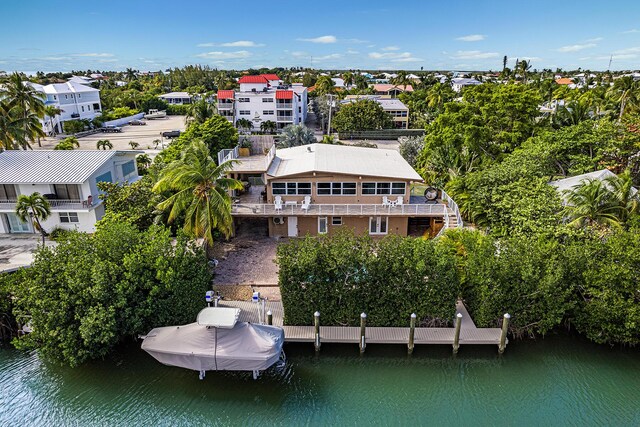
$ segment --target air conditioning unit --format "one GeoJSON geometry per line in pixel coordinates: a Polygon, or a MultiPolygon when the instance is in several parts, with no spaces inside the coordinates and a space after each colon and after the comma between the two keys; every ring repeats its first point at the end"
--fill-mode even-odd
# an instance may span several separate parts
{"type": "Polygon", "coordinates": [[[274,224],[281,225],[279,224],[284,224],[284,217],[278,216],[280,217],[274,217],[273,220],[274,224]]]}

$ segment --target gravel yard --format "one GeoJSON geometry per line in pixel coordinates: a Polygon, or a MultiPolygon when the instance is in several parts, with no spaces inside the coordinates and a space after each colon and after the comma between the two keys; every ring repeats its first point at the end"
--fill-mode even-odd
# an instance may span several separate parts
{"type": "MultiPolygon", "coordinates": [[[[154,150],[155,148],[153,141],[159,139],[163,141],[166,147],[170,140],[162,137],[161,133],[165,131],[177,130],[184,131],[185,127],[185,116],[168,116],[162,119],[145,120],[146,125],[130,125],[122,126],[122,133],[97,133],[79,138],[80,149],[96,149],[96,143],[98,140],[107,139],[113,144],[113,149],[122,150],[131,150],[129,142],[133,141],[139,144],[138,150],[154,150]]],[[[63,138],[59,137],[53,138],[47,138],[42,141],[42,149],[52,149],[63,138]]],[[[39,148],[37,144],[33,144],[34,150],[39,148]]],[[[163,146],[158,146],[159,150],[163,146]]]]}

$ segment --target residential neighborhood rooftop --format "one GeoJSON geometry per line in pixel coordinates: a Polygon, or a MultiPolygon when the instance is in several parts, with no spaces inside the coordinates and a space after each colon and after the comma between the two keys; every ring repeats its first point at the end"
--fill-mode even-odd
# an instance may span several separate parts
{"type": "Polygon", "coordinates": [[[406,161],[397,151],[362,147],[326,144],[313,144],[277,150],[276,155],[269,169],[267,174],[274,177],[282,177],[312,172],[316,172],[404,179],[422,181],[421,177],[406,161]]]}
{"type": "Polygon", "coordinates": [[[84,182],[108,160],[122,152],[114,150],[36,150],[32,151],[8,150],[0,153],[0,183],[13,184],[36,184],[40,183],[53,184],[80,184],[84,182]]]}

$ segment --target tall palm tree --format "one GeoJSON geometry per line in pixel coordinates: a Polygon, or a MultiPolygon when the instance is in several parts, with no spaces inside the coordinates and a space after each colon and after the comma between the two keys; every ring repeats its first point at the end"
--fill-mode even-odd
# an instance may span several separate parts
{"type": "Polygon", "coordinates": [[[44,118],[44,94],[36,90],[32,85],[24,83],[20,74],[15,71],[9,78],[1,90],[0,95],[0,99],[8,99],[10,106],[18,109],[20,116],[23,120],[23,131],[19,145],[23,147],[29,147],[29,141],[34,142],[37,137],[39,146],[41,146],[39,138],[45,135],[37,118],[44,118]]]}
{"type": "Polygon", "coordinates": [[[199,100],[189,105],[186,112],[185,120],[185,124],[189,125],[194,123],[199,124],[204,123],[208,119],[212,117],[216,114],[216,109],[214,105],[207,101],[204,97],[199,100]]]}
{"type": "Polygon", "coordinates": [[[616,80],[610,91],[611,96],[619,105],[619,119],[628,111],[637,111],[640,107],[640,82],[635,82],[632,76],[624,76],[616,80]]]}
{"type": "Polygon", "coordinates": [[[242,182],[227,177],[227,173],[232,169],[233,162],[229,161],[217,166],[214,161],[206,144],[201,141],[195,141],[183,152],[180,159],[169,164],[162,170],[159,181],[153,186],[153,191],[160,193],[173,192],[173,194],[157,206],[161,211],[169,210],[168,222],[172,222],[184,212],[185,216],[184,230],[189,234],[197,238],[203,238],[208,248],[213,245],[213,230],[217,229],[227,237],[232,234],[233,220],[231,214],[231,198],[228,191],[243,188],[242,182]]]}
{"type": "Polygon", "coordinates": [[[278,147],[285,148],[316,143],[317,140],[312,130],[301,124],[299,125],[289,125],[284,128],[279,138],[278,147]]]}
{"type": "Polygon", "coordinates": [[[276,123],[270,120],[268,120],[261,123],[260,128],[261,131],[266,134],[272,134],[276,132],[277,127],[276,123]]]}
{"type": "Polygon", "coordinates": [[[59,108],[54,105],[48,105],[44,107],[44,113],[45,117],[48,117],[51,130],[51,135],[55,137],[55,129],[53,124],[53,120],[54,120],[56,116],[64,112],[65,111],[59,108]]]}
{"type": "Polygon", "coordinates": [[[253,124],[250,120],[245,118],[241,118],[236,121],[236,125],[239,129],[247,131],[247,130],[251,130],[253,126],[253,124]]]}
{"type": "Polygon", "coordinates": [[[342,74],[342,79],[343,77],[345,87],[347,87],[347,88],[353,84],[354,82],[354,76],[352,72],[348,71],[342,74]]]}
{"type": "Polygon", "coordinates": [[[44,248],[45,242],[46,232],[43,228],[40,221],[45,221],[50,216],[51,212],[50,206],[46,198],[44,198],[39,192],[35,192],[30,195],[19,195],[17,202],[15,212],[19,219],[23,222],[34,221],[34,227],[42,234],[42,243],[44,248]]]}
{"type": "Polygon", "coordinates": [[[612,193],[607,187],[605,182],[597,179],[586,179],[572,189],[566,192],[566,204],[565,211],[570,221],[570,225],[578,226],[599,224],[617,227],[620,226],[620,220],[618,216],[619,207],[612,193]]]}
{"type": "Polygon", "coordinates": [[[110,141],[105,139],[106,140],[98,140],[96,144],[96,149],[101,149],[105,150],[109,149],[113,149],[113,145],[110,141]]]}
{"type": "Polygon", "coordinates": [[[10,149],[14,149],[18,148],[18,143],[22,129],[21,123],[22,121],[15,113],[15,109],[11,108],[8,102],[0,101],[0,151],[10,149]]]}

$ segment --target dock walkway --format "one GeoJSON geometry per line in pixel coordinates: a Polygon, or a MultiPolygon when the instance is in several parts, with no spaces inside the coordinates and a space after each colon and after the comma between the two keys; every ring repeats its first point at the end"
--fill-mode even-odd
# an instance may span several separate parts
{"type": "MultiPolygon", "coordinates": [[[[456,313],[462,314],[459,344],[490,345],[500,345],[501,328],[477,328],[463,303],[459,300],[456,307],[456,313]]],[[[314,326],[283,326],[284,309],[281,302],[266,302],[265,311],[271,311],[273,316],[273,325],[283,327],[286,342],[304,342],[313,343],[315,339],[315,331],[314,326]]],[[[371,327],[367,326],[365,336],[367,344],[408,344],[410,327],[371,327]]],[[[349,343],[358,344],[360,340],[360,327],[320,326],[320,342],[325,343],[349,343]]],[[[415,327],[414,344],[454,344],[455,328],[427,328],[415,327]]],[[[257,304],[247,301],[220,301],[219,306],[241,308],[240,320],[246,322],[261,323],[257,304]]]]}

